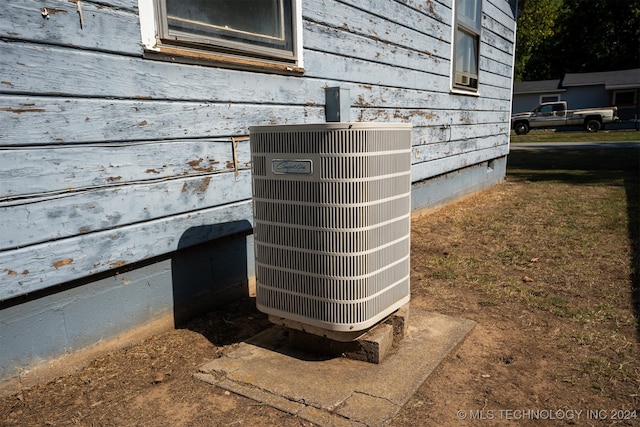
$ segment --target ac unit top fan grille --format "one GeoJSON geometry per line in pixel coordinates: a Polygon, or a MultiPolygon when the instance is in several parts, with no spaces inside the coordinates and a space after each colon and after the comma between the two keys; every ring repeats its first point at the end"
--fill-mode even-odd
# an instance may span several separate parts
{"type": "Polygon", "coordinates": [[[257,306],[263,312],[333,331],[356,331],[366,329],[384,318],[409,300],[409,275],[411,188],[411,124],[348,123],[250,127],[252,157],[257,293],[257,306]]]}

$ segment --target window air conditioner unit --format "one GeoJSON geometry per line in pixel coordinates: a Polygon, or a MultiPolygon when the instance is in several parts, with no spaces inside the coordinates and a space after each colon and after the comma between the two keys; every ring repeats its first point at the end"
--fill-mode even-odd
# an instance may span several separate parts
{"type": "Polygon", "coordinates": [[[411,145],[411,124],[391,123],[340,123],[308,125],[260,126],[250,128],[250,142],[252,154],[252,182],[256,271],[256,302],[258,310],[269,314],[270,321],[342,341],[354,340],[410,300],[411,145]]]}
{"type": "Polygon", "coordinates": [[[455,77],[456,83],[457,84],[465,85],[469,85],[470,81],[470,80],[469,76],[458,74],[457,73],[455,77]]]}

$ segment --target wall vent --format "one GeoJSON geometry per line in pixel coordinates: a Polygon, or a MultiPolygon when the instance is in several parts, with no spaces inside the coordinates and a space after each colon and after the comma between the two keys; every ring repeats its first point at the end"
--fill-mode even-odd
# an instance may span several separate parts
{"type": "Polygon", "coordinates": [[[396,123],[341,123],[313,125],[259,126],[250,128],[252,159],[252,181],[257,287],[257,308],[265,313],[324,330],[351,333],[369,328],[409,301],[410,294],[411,144],[411,125],[396,123]]]}

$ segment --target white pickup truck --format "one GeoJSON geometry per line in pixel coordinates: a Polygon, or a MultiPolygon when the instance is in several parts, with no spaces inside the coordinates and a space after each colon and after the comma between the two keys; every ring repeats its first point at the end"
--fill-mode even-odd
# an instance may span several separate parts
{"type": "Polygon", "coordinates": [[[587,132],[596,132],[602,128],[604,124],[611,123],[619,120],[617,113],[617,107],[609,107],[588,109],[572,110],[567,110],[567,103],[563,101],[557,102],[543,103],[539,105],[530,112],[519,113],[512,115],[511,121],[512,129],[519,135],[527,134],[531,128],[570,126],[584,126],[587,132]]]}

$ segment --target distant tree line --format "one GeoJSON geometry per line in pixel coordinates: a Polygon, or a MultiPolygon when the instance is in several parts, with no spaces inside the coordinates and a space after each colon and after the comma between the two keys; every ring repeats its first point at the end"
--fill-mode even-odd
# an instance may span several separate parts
{"type": "Polygon", "coordinates": [[[566,73],[609,71],[640,68],[640,0],[519,0],[515,71],[516,81],[529,81],[561,78],[566,73]]]}

